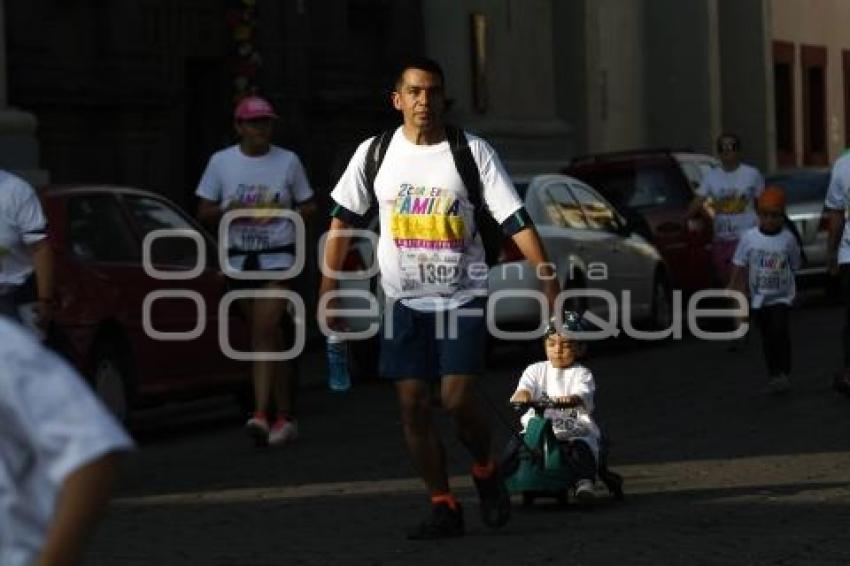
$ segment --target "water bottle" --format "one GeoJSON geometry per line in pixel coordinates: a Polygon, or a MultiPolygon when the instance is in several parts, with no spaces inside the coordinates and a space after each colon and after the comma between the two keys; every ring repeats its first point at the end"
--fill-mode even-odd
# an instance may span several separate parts
{"type": "Polygon", "coordinates": [[[327,336],[328,381],[329,388],[333,391],[338,392],[344,392],[349,390],[351,386],[351,382],[348,368],[346,343],[339,337],[335,335],[327,336]]]}

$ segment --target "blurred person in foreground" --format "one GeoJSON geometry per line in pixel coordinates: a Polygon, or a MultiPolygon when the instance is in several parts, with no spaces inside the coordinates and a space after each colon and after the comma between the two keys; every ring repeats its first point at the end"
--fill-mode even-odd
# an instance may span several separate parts
{"type": "Polygon", "coordinates": [[[0,314],[22,322],[36,334],[44,337],[49,326],[55,301],[53,293],[53,255],[47,239],[47,222],[35,190],[24,180],[6,171],[0,170],[0,314]]]}
{"type": "Polygon", "coordinates": [[[44,347],[23,328],[6,317],[0,316],[0,462],[0,563],[4,566],[62,566],[80,564],[87,542],[110,497],[118,472],[119,454],[134,447],[131,439],[77,374],[62,360],[44,347]]]}

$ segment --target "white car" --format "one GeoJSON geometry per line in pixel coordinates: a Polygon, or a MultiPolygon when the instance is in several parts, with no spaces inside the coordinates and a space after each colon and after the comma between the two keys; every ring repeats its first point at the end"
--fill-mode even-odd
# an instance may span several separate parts
{"type": "MultiPolygon", "coordinates": [[[[597,191],[581,181],[566,175],[540,175],[530,180],[524,196],[525,207],[535,224],[548,256],[555,266],[559,284],[564,290],[575,289],[597,290],[609,293],[617,310],[617,321],[622,323],[626,308],[631,321],[655,328],[668,328],[672,318],[671,291],[666,267],[658,251],[640,235],[633,233],[629,224],[597,191]]],[[[541,320],[540,305],[535,300],[515,297],[517,291],[541,290],[540,282],[530,265],[508,239],[502,258],[504,262],[490,268],[488,282],[494,318],[499,328],[524,327],[538,327],[541,320]]],[[[586,300],[570,299],[571,308],[586,309],[609,321],[611,302],[592,297],[586,300]]]]}

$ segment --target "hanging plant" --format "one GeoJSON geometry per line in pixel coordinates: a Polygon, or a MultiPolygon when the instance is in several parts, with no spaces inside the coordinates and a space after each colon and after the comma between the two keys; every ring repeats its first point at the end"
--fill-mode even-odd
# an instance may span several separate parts
{"type": "Polygon", "coordinates": [[[256,82],[261,62],[261,58],[255,47],[254,41],[257,32],[256,9],[256,0],[234,0],[231,8],[226,11],[225,18],[226,25],[233,41],[234,57],[231,58],[230,66],[233,77],[234,93],[233,97],[235,102],[247,95],[253,94],[258,90],[256,82]]]}

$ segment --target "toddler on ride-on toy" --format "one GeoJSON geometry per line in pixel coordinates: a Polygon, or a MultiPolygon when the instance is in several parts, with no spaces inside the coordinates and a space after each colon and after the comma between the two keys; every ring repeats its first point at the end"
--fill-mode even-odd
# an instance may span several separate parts
{"type": "Polygon", "coordinates": [[[515,470],[507,480],[509,492],[522,494],[524,502],[529,505],[537,495],[552,496],[565,503],[571,491],[578,501],[587,502],[594,499],[594,482],[597,474],[617,499],[622,498],[622,478],[607,470],[601,431],[592,418],[595,384],[591,371],[577,362],[586,351],[586,344],[574,338],[574,333],[582,331],[581,316],[574,312],[565,312],[560,328],[551,322],[545,338],[545,349],[548,360],[532,364],[525,370],[510,401],[517,410],[527,410],[521,418],[523,429],[523,446],[515,446],[511,452],[515,470]]]}

